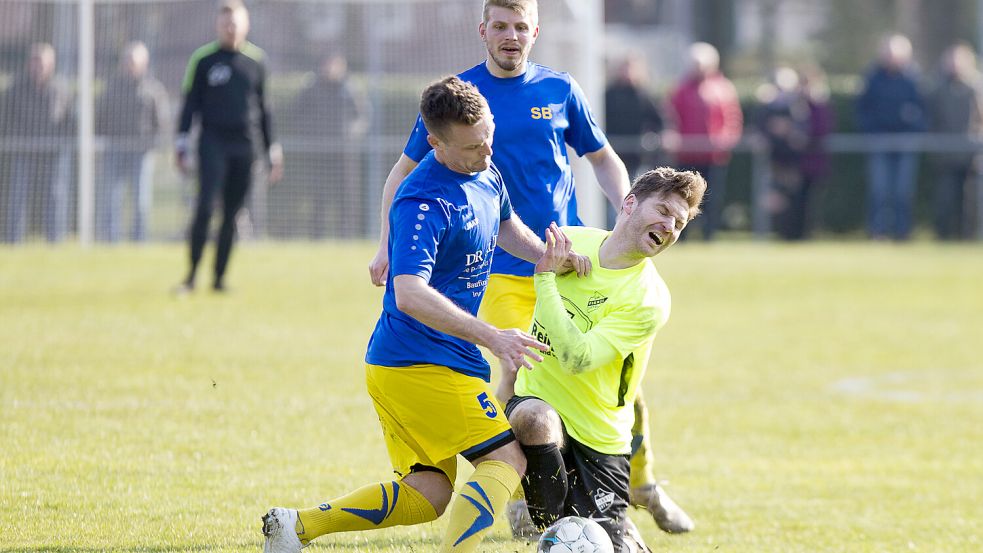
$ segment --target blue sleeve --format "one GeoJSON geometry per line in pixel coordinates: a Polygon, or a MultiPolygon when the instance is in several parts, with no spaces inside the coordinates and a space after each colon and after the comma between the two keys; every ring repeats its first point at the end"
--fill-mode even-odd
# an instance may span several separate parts
{"type": "Polygon", "coordinates": [[[495,176],[496,184],[500,193],[500,213],[499,220],[504,221],[511,218],[513,210],[508,192],[504,182],[504,179],[497,167],[492,162],[491,167],[492,171],[495,176]]]}
{"type": "Polygon", "coordinates": [[[432,149],[427,140],[428,132],[422,120],[422,116],[418,115],[416,123],[409,137],[403,152],[409,158],[418,163],[423,159],[428,152],[432,149]]]}
{"type": "Polygon", "coordinates": [[[396,199],[390,211],[390,230],[389,241],[390,271],[391,277],[404,274],[420,276],[429,282],[438,255],[438,245],[449,224],[449,216],[437,200],[408,197],[396,199]]]}
{"type": "Polygon", "coordinates": [[[500,221],[504,221],[510,219],[512,215],[513,211],[509,196],[507,189],[503,186],[501,189],[501,202],[500,221]]]}
{"type": "Polygon", "coordinates": [[[570,93],[568,97],[566,109],[569,125],[564,132],[564,139],[575,151],[579,157],[599,150],[607,144],[606,137],[596,122],[585,97],[584,93],[575,80],[571,76],[570,81],[570,93]]]}

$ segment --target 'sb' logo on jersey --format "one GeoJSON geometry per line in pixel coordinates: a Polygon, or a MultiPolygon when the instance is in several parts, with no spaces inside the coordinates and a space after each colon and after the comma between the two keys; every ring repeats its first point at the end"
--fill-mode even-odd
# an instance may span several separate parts
{"type": "Polygon", "coordinates": [[[551,106],[545,106],[541,107],[531,107],[531,118],[536,120],[541,119],[553,119],[553,112],[551,106]]]}

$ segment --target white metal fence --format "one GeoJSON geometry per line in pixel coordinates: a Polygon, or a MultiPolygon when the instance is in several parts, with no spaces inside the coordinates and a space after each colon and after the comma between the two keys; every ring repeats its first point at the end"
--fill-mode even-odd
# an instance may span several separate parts
{"type": "MultiPolygon", "coordinates": [[[[0,0],[0,237],[3,241],[58,240],[178,239],[185,235],[196,183],[180,177],[173,165],[171,143],[180,102],[180,83],[192,50],[215,38],[213,0],[0,0]],[[120,56],[132,41],[143,41],[150,55],[149,71],[163,92],[159,107],[147,108],[148,84],[137,101],[120,72],[120,56]],[[39,42],[52,45],[55,64],[51,85],[40,86],[27,75],[39,42]]],[[[258,0],[248,3],[251,15],[250,40],[266,51],[275,134],[285,147],[286,177],[274,187],[254,186],[242,232],[271,239],[311,239],[376,235],[378,224],[378,199],[388,169],[396,159],[414,122],[420,92],[427,81],[466,69],[484,59],[483,44],[478,40],[481,0],[258,0]],[[348,95],[325,93],[316,83],[322,66],[341,66],[335,56],[346,61],[348,95]]],[[[559,0],[540,3],[541,35],[532,59],[574,73],[598,109],[603,88],[602,7],[601,0],[559,0]]],[[[601,202],[588,199],[585,210],[600,211],[601,202]]]]}

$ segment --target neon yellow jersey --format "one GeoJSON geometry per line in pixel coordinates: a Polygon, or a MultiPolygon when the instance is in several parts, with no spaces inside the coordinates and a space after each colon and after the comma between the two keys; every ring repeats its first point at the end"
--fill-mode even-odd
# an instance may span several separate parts
{"type": "Polygon", "coordinates": [[[648,362],[654,337],[669,318],[671,300],[668,289],[649,259],[627,269],[613,270],[601,267],[598,258],[599,247],[611,232],[587,227],[563,227],[575,251],[590,258],[594,269],[587,278],[578,278],[574,272],[558,277],[553,273],[537,273],[534,277],[537,296],[531,334],[552,347],[541,363],[533,363],[534,369],[519,371],[515,389],[518,396],[534,396],[546,401],[558,411],[571,437],[603,454],[629,454],[631,449],[631,430],[634,419],[633,403],[648,362]]]}

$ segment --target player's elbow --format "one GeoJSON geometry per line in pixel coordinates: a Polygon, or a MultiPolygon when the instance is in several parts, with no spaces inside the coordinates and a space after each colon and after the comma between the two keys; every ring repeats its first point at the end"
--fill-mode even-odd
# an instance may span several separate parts
{"type": "Polygon", "coordinates": [[[568,350],[566,351],[556,351],[558,361],[562,369],[574,375],[584,373],[596,368],[592,362],[592,357],[588,349],[584,349],[577,351],[568,350]]]}
{"type": "Polygon", "coordinates": [[[415,310],[417,303],[415,300],[415,296],[412,292],[396,287],[394,293],[395,301],[398,309],[402,312],[412,316],[415,310]]]}

